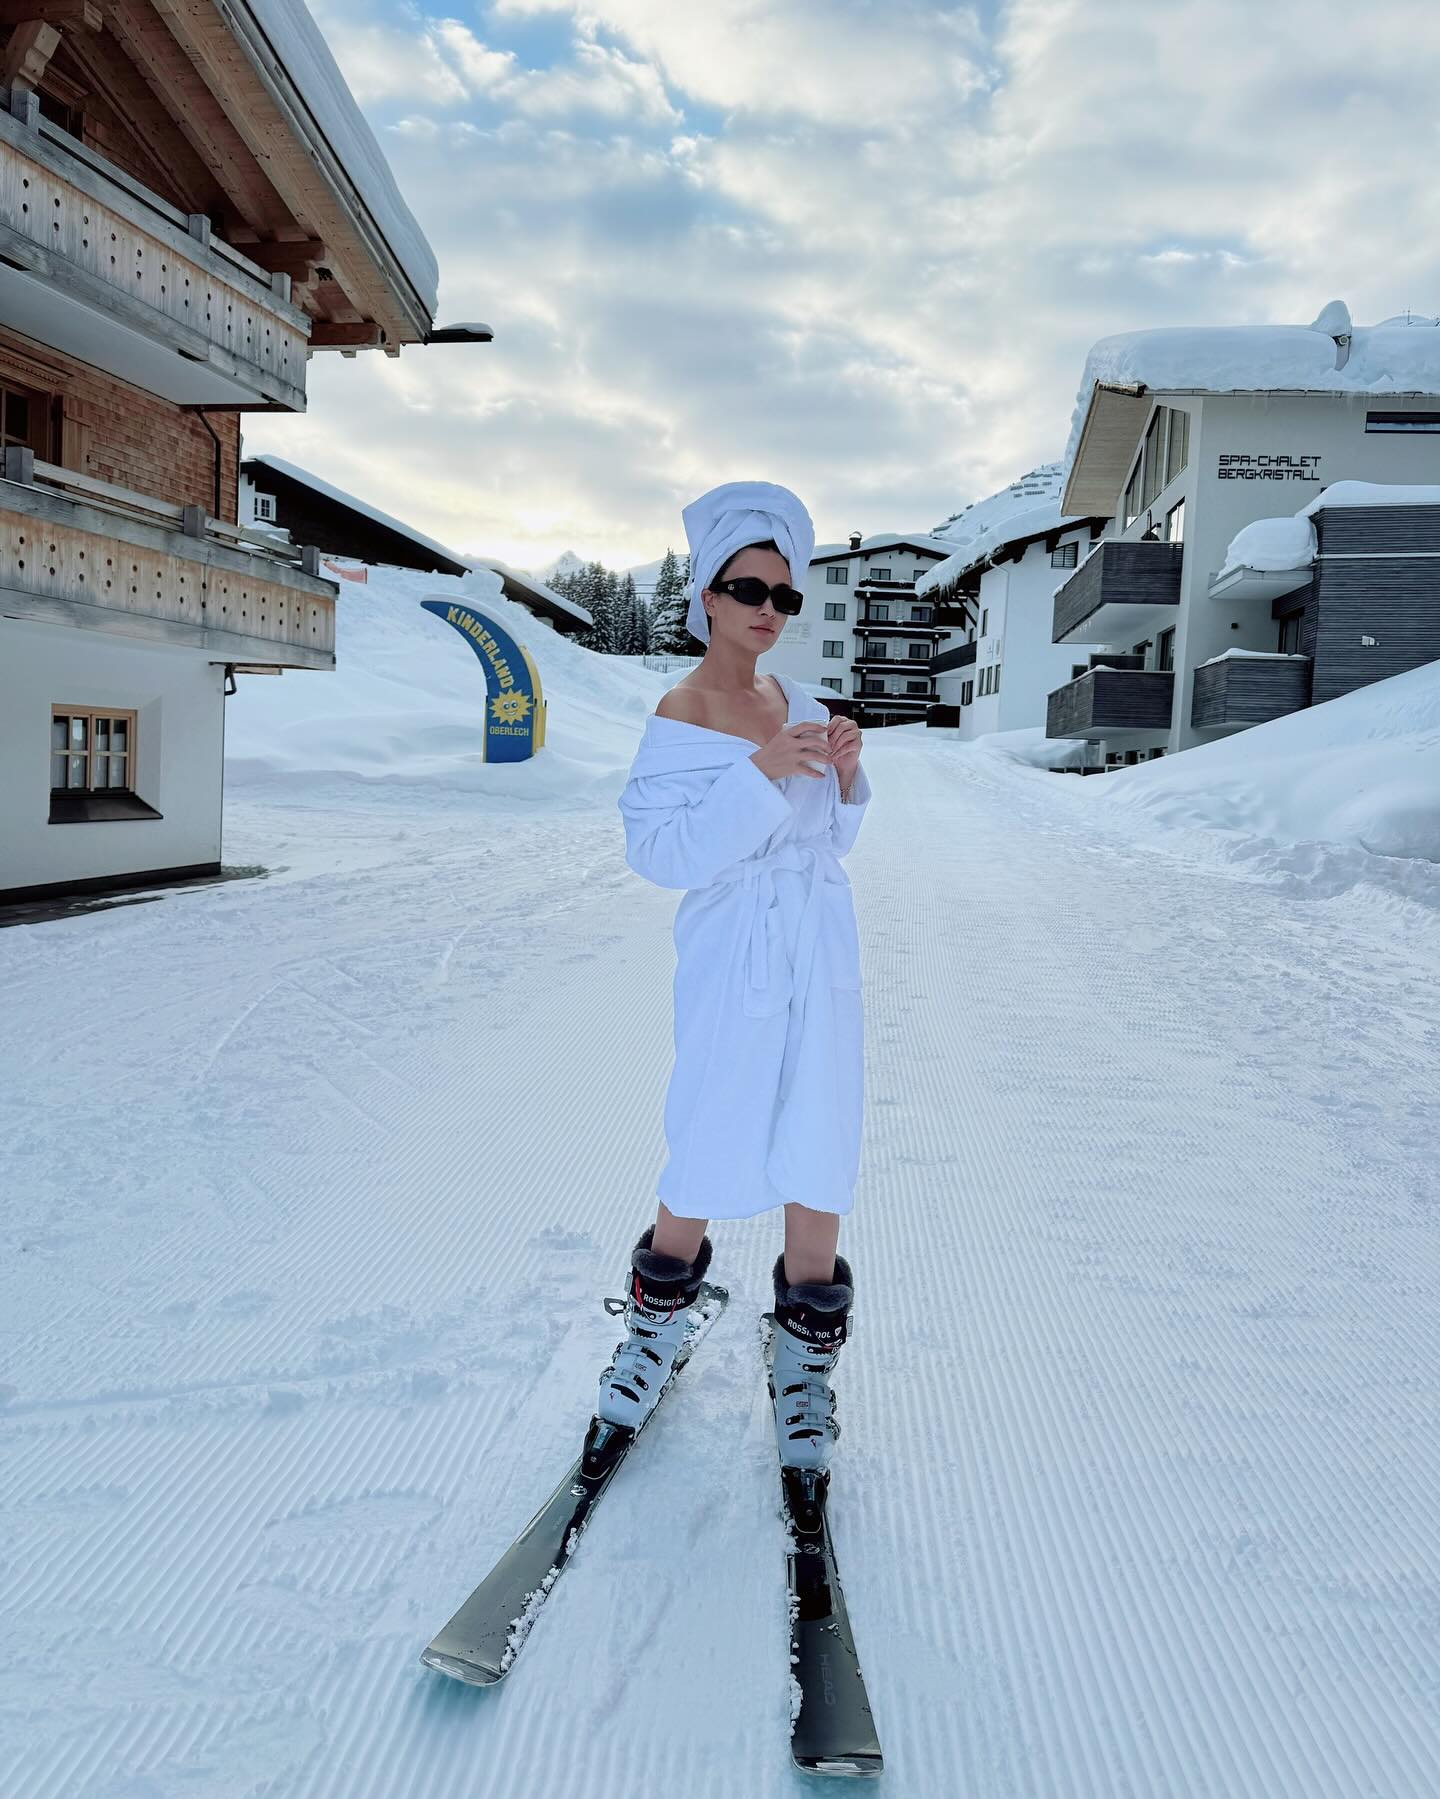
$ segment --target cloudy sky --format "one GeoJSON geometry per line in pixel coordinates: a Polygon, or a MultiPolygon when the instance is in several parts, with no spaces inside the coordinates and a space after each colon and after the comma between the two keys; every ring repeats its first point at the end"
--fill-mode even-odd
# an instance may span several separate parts
{"type": "Polygon", "coordinates": [[[1112,331],[1182,323],[1309,322],[1330,298],[1347,300],[1357,323],[1440,307],[1440,205],[1435,178],[1440,41],[1432,0],[1265,0],[985,0],[959,7],[906,0],[497,1],[434,12],[409,0],[309,0],[441,263],[440,320],[485,320],[494,344],[312,361],[309,416],[247,421],[246,446],[291,457],[452,545],[536,568],[567,548],[624,567],[685,546],[679,508],[715,482],[749,477],[784,482],[804,498],[823,542],[857,530],[925,529],[1064,448],[1086,348],[1112,331]]]}

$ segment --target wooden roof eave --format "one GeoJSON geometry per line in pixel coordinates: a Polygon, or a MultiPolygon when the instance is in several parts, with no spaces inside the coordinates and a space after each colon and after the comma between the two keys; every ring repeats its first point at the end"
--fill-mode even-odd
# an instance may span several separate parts
{"type": "Polygon", "coordinates": [[[1142,383],[1122,384],[1095,382],[1079,440],[1061,499],[1061,511],[1064,515],[1113,517],[1151,404],[1150,390],[1142,383]]]}
{"type": "Polygon", "coordinates": [[[423,341],[431,325],[430,314],[324,137],[315,126],[291,78],[277,58],[243,0],[222,6],[220,0],[150,0],[220,103],[296,221],[326,247],[326,266],[362,320],[379,326],[388,347],[423,341]]]}

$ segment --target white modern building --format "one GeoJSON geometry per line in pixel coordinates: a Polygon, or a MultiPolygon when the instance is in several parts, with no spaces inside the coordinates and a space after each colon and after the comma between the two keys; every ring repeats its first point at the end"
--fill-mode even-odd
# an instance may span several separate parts
{"type": "MultiPolygon", "coordinates": [[[[1050,693],[1048,734],[1090,741],[1094,766],[1107,767],[1185,749],[1214,735],[1413,666],[1430,638],[1418,613],[1440,606],[1440,590],[1406,588],[1408,661],[1396,659],[1397,632],[1373,629],[1386,604],[1372,584],[1346,621],[1332,609],[1329,628],[1352,640],[1341,685],[1318,683],[1309,665],[1301,683],[1288,659],[1313,654],[1316,624],[1298,582],[1282,593],[1273,581],[1239,579],[1227,567],[1233,540],[1256,520],[1302,509],[1340,481],[1399,487],[1440,482],[1440,323],[1409,315],[1358,328],[1338,301],[1307,326],[1241,326],[1150,330],[1104,339],[1090,351],[1073,420],[1062,501],[1066,514],[1107,517],[1105,532],[1053,596],[1052,639],[1080,654],[1098,642],[1107,646],[1086,670],[1050,693]],[[1248,660],[1244,708],[1232,714],[1207,669],[1248,660]],[[1274,697],[1267,713],[1255,689],[1267,682],[1274,697]]],[[[1404,508],[1362,518],[1364,543],[1347,549],[1343,521],[1322,535],[1321,558],[1385,555],[1384,519],[1403,529],[1404,508]]],[[[1394,574],[1407,547],[1397,541],[1389,560],[1394,574]]]]}
{"type": "Polygon", "coordinates": [[[864,537],[856,531],[846,543],[816,544],[803,587],[806,602],[800,615],[787,621],[778,644],[765,658],[764,667],[789,675],[817,691],[826,689],[844,703],[835,708],[864,727],[924,721],[937,696],[930,665],[938,647],[952,635],[953,626],[939,619],[934,601],[916,599],[916,585],[951,547],[932,536],[882,533],[864,537]]]}
{"type": "Polygon", "coordinates": [[[1065,571],[1077,568],[1106,523],[1100,516],[1069,518],[1061,510],[1064,467],[1057,462],[1038,467],[1000,491],[966,508],[936,529],[935,538],[955,544],[954,553],[928,571],[917,584],[917,597],[964,610],[963,640],[939,651],[931,665],[946,720],[953,716],[962,738],[1046,724],[1049,691],[1085,671],[1091,646],[1077,643],[1055,644],[1052,633],[1054,587],[1065,571]]]}

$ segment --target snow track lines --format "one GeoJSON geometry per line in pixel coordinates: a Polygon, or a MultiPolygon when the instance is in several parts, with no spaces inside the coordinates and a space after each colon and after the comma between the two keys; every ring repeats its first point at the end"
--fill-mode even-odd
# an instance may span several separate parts
{"type": "MultiPolygon", "coordinates": [[[[306,869],[0,934],[0,982],[27,1041],[66,1044],[64,1089],[40,1057],[0,1091],[7,1189],[0,1225],[0,1783],[29,1799],[374,1799],[633,1792],[636,1744],[657,1707],[688,1722],[666,1774],[699,1798],[792,1794],[774,1449],[753,1325],[769,1294],[779,1215],[717,1227],[714,1272],[733,1300],[637,1462],[623,1468],[556,1594],[567,1628],[540,1631],[494,1695],[425,1675],[417,1650],[534,1509],[582,1433],[616,1326],[601,1310],[652,1207],[670,1043],[671,899],[627,874],[610,805],[533,812],[497,847],[472,796],[277,787],[233,804],[231,840],[305,839],[306,869]]],[[[855,1335],[841,1368],[832,1524],[894,1797],[1164,1795],[1169,1799],[1410,1799],[1433,1788],[1440,1743],[1433,1704],[1440,1275],[1434,1244],[1440,953],[1432,914],[1364,883],[1315,898],[1136,837],[1067,784],[911,731],[866,740],[876,801],[851,859],[865,970],[867,1136],[856,1205],[840,1241],[856,1272],[855,1335]]]]}

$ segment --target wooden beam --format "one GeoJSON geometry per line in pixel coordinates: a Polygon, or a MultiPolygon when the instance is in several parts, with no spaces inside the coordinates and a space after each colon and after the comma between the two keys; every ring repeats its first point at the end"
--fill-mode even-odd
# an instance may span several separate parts
{"type": "Polygon", "coordinates": [[[96,31],[102,30],[104,21],[101,7],[95,0],[0,0],[0,26],[36,21],[59,27],[96,31]]]}
{"type": "Polygon", "coordinates": [[[146,0],[108,0],[107,27],[126,52],[167,117],[178,127],[226,199],[247,222],[274,237],[297,223],[215,95],[211,93],[193,63],[146,0]]]}
{"type": "MultiPolygon", "coordinates": [[[[231,16],[214,0],[147,0],[154,12],[164,19],[298,220],[308,224],[331,251],[329,266],[349,300],[366,316],[380,320],[396,344],[416,332],[416,323],[408,315],[400,286],[392,281],[358,221],[363,209],[340,195],[317,166],[321,155],[287,96],[291,78],[282,65],[261,48],[252,64],[245,20],[231,16]]],[[[340,194],[354,180],[341,168],[338,179],[340,194]]]]}
{"type": "Polygon", "coordinates": [[[33,91],[42,81],[49,61],[60,42],[60,31],[52,25],[33,18],[16,26],[4,52],[4,60],[0,67],[0,85],[33,91]]]}
{"type": "Polygon", "coordinates": [[[194,151],[166,108],[159,103],[132,62],[107,38],[95,40],[71,33],[61,52],[88,85],[90,95],[109,111],[113,128],[123,132],[135,161],[137,175],[146,170],[146,183],[187,212],[209,212],[223,201],[222,189],[194,151]]]}
{"type": "Polygon", "coordinates": [[[348,349],[380,347],[385,339],[382,329],[377,323],[344,324],[319,321],[312,328],[309,344],[312,349],[348,349]]]}
{"type": "Polygon", "coordinates": [[[277,240],[247,243],[243,251],[248,259],[268,272],[289,274],[296,283],[306,283],[313,279],[314,269],[328,260],[324,242],[311,238],[296,242],[277,240]]]}
{"type": "Polygon", "coordinates": [[[57,25],[80,31],[104,31],[104,16],[96,0],[0,0],[0,25],[24,25],[31,20],[37,20],[43,25],[57,25]]]}

